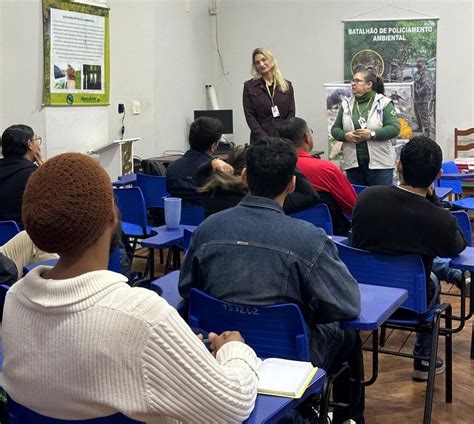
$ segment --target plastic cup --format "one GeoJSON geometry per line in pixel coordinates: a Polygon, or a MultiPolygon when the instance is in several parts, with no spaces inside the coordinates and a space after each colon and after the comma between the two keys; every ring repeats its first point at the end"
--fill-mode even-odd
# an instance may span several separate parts
{"type": "Polygon", "coordinates": [[[164,200],[165,222],[168,229],[174,229],[178,228],[180,223],[181,217],[181,211],[182,199],[175,197],[165,197],[164,200]]]}

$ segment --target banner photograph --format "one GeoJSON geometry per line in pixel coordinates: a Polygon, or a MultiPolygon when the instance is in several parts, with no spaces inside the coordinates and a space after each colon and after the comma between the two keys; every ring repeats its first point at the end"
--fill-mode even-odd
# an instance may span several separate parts
{"type": "MultiPolygon", "coordinates": [[[[344,27],[345,36],[344,55],[344,77],[346,81],[350,80],[356,72],[367,69],[371,70],[383,78],[385,82],[394,83],[413,82],[413,114],[404,113],[403,117],[414,135],[423,134],[435,139],[436,135],[435,127],[436,117],[436,63],[437,21],[433,19],[417,19],[415,20],[358,21],[345,22],[344,27]]],[[[403,104],[404,97],[397,89],[394,94],[389,90],[385,94],[398,100],[399,109],[403,104]]]]}
{"type": "Polygon", "coordinates": [[[43,0],[44,63],[44,74],[43,105],[63,106],[72,105],[109,105],[109,10],[105,8],[55,0],[43,0]]]}

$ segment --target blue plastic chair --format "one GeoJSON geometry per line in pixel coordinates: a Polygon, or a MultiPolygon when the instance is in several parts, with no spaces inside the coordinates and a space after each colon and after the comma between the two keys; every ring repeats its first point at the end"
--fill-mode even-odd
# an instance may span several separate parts
{"type": "Polygon", "coordinates": [[[193,231],[186,228],[183,231],[183,236],[182,247],[185,252],[188,250],[191,240],[193,232],[193,231]]]}
{"type": "Polygon", "coordinates": [[[182,208],[180,225],[193,225],[198,226],[205,219],[204,212],[204,208],[200,205],[183,205],[182,208]]]}
{"type": "Polygon", "coordinates": [[[307,221],[311,223],[317,227],[324,229],[327,235],[333,235],[333,226],[331,216],[328,207],[324,204],[319,204],[317,205],[302,211],[290,214],[288,215],[294,218],[303,220],[307,221]]]}
{"type": "Polygon", "coordinates": [[[114,189],[115,197],[117,205],[121,214],[122,228],[125,235],[129,237],[138,238],[145,238],[150,237],[157,233],[152,227],[147,225],[147,221],[144,196],[140,188],[138,187],[132,187],[130,188],[124,188],[114,189]]]}
{"type": "Polygon", "coordinates": [[[452,215],[456,218],[458,225],[462,232],[465,238],[468,245],[468,246],[472,246],[472,228],[468,213],[464,211],[451,211],[452,215]]]}
{"type": "Polygon", "coordinates": [[[360,193],[361,192],[369,186],[355,185],[353,184],[352,186],[354,189],[357,195],[357,197],[360,193]]]}
{"type": "Polygon", "coordinates": [[[218,333],[231,329],[240,332],[248,345],[252,347],[260,358],[275,357],[297,360],[310,361],[309,340],[306,323],[298,306],[291,303],[268,306],[241,305],[218,300],[197,289],[192,289],[190,293],[188,322],[190,326],[218,333]]]}
{"type": "Polygon", "coordinates": [[[10,221],[0,221],[0,246],[4,244],[20,232],[20,229],[16,222],[12,220],[8,220],[10,221]]]}
{"type": "MultiPolygon", "coordinates": [[[[462,193],[462,180],[453,180],[443,179],[443,176],[440,177],[439,184],[440,187],[448,187],[453,189],[452,193],[459,197],[462,193]]],[[[460,172],[455,162],[453,161],[450,161],[442,163],[442,167],[443,173],[458,173],[460,172]]]]}
{"type": "Polygon", "coordinates": [[[136,184],[142,191],[145,201],[146,208],[164,208],[164,203],[163,198],[169,196],[169,195],[166,189],[166,176],[157,176],[137,173],[136,178],[136,184]]]}
{"type": "MultiPolygon", "coordinates": [[[[393,255],[373,253],[343,244],[336,241],[339,257],[346,265],[349,271],[359,283],[381,286],[400,288],[408,291],[408,298],[397,312],[382,327],[406,331],[430,331],[433,335],[431,354],[429,360],[432,365],[428,379],[423,424],[431,423],[431,415],[433,399],[435,376],[434,366],[437,356],[439,334],[446,337],[445,349],[446,361],[446,402],[452,402],[452,347],[451,304],[445,303],[428,308],[427,304],[426,281],[425,270],[421,256],[416,254],[393,255]],[[440,329],[441,314],[445,314],[446,327],[440,329]]],[[[403,353],[382,349],[381,352],[405,357],[410,355],[403,353]]]]}
{"type": "Polygon", "coordinates": [[[120,413],[115,414],[111,416],[91,419],[83,420],[64,420],[47,417],[37,413],[19,404],[9,397],[8,398],[8,403],[9,423],[12,424],[77,424],[145,424],[141,422],[131,419],[120,413]]]}

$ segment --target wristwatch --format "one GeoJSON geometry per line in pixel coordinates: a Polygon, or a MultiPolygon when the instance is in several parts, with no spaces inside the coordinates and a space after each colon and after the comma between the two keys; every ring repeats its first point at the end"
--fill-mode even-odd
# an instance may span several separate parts
{"type": "Polygon", "coordinates": [[[371,132],[370,130],[370,134],[371,140],[375,139],[376,135],[376,133],[373,129],[371,132]]]}

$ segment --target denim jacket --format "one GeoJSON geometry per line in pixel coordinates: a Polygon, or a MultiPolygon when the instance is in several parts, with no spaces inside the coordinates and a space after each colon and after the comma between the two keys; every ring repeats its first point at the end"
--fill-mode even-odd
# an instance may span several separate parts
{"type": "Polygon", "coordinates": [[[338,256],[334,243],[325,235],[324,231],[307,222],[286,216],[277,202],[267,198],[248,195],[235,207],[210,216],[195,231],[180,274],[179,290],[183,297],[188,298],[190,289],[196,287],[219,299],[226,301],[251,305],[267,305],[291,302],[299,306],[311,331],[311,354],[314,365],[327,367],[343,340],[342,332],[337,321],[357,316],[360,311],[360,293],[356,282],[338,256]]]}

